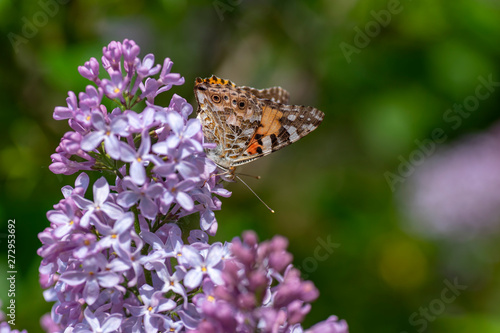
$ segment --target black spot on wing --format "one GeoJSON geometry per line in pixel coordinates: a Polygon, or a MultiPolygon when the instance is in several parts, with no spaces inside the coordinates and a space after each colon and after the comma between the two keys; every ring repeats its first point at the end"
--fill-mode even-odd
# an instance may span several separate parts
{"type": "Polygon", "coordinates": [[[278,140],[276,135],[275,134],[271,134],[270,138],[271,138],[272,147],[274,147],[278,145],[278,140]]]}

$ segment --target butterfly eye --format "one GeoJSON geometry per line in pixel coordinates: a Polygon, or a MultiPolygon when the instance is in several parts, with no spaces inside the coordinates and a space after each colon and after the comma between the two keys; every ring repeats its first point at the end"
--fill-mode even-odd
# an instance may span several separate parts
{"type": "Polygon", "coordinates": [[[215,103],[220,103],[221,101],[221,97],[219,95],[215,94],[213,95],[212,96],[212,101],[215,103]]]}
{"type": "Polygon", "coordinates": [[[240,102],[239,100],[238,106],[240,109],[244,109],[246,105],[245,101],[241,100],[240,102]]]}

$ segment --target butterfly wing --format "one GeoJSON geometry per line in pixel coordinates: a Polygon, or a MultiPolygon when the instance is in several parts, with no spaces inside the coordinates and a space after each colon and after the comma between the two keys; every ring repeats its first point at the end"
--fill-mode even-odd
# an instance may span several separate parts
{"type": "Polygon", "coordinates": [[[322,121],[324,117],[324,113],[313,107],[296,105],[287,105],[267,100],[261,100],[262,106],[262,113],[261,126],[257,129],[252,137],[248,142],[244,154],[244,158],[253,159],[269,154],[293,143],[316,129],[322,121]]]}
{"type": "Polygon", "coordinates": [[[273,87],[265,89],[261,89],[261,90],[249,87],[242,87],[240,88],[247,91],[254,96],[260,99],[271,100],[271,101],[283,104],[288,104],[289,98],[289,92],[284,89],[280,87],[273,87]]]}
{"type": "Polygon", "coordinates": [[[195,94],[198,104],[198,117],[201,121],[207,142],[215,143],[216,147],[212,149],[207,149],[207,156],[220,166],[227,169],[249,162],[278,150],[298,140],[317,128],[324,118],[324,113],[315,108],[296,105],[288,105],[289,93],[281,87],[274,87],[260,90],[248,87],[238,87],[230,81],[213,76],[204,80],[198,78],[195,83],[195,94]]]}
{"type": "Polygon", "coordinates": [[[207,150],[207,155],[218,165],[225,168],[230,168],[238,164],[249,163],[245,159],[242,163],[238,163],[248,144],[261,123],[261,117],[259,99],[252,95],[247,91],[235,86],[229,81],[217,78],[215,76],[209,79],[197,80],[195,87],[195,92],[198,104],[198,117],[202,124],[205,137],[208,142],[217,144],[215,148],[207,150]]]}

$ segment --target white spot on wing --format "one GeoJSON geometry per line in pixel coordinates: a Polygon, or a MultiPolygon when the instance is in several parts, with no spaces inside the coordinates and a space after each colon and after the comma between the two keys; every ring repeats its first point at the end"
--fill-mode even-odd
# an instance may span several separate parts
{"type": "Polygon", "coordinates": [[[291,115],[288,115],[287,119],[290,121],[295,121],[296,117],[297,116],[293,114],[289,114],[291,115]]]}
{"type": "Polygon", "coordinates": [[[264,147],[264,151],[271,148],[272,144],[271,138],[268,136],[266,136],[262,138],[262,142],[264,147]]]}
{"type": "Polygon", "coordinates": [[[298,132],[294,132],[294,133],[290,135],[289,140],[293,142],[294,142],[300,139],[300,136],[296,133],[298,132]]]}
{"type": "Polygon", "coordinates": [[[311,124],[305,124],[302,126],[302,130],[308,132],[309,132],[315,129],[316,127],[315,125],[311,124]]]}
{"type": "Polygon", "coordinates": [[[300,137],[297,132],[297,128],[293,126],[285,126],[286,129],[289,134],[289,140],[293,142],[294,142],[301,138],[300,137]]]}

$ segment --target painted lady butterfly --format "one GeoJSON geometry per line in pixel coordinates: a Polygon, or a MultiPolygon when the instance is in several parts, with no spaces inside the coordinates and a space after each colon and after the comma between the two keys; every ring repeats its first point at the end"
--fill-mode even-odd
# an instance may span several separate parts
{"type": "Polygon", "coordinates": [[[318,127],[324,117],[324,113],[310,106],[288,105],[289,93],[280,87],[274,87],[262,90],[236,85],[230,81],[214,77],[204,79],[197,78],[195,83],[194,90],[198,105],[197,116],[201,122],[206,142],[215,143],[217,147],[207,150],[207,156],[228,173],[226,178],[233,180],[236,166],[248,163],[287,146],[303,137],[318,127]]]}

